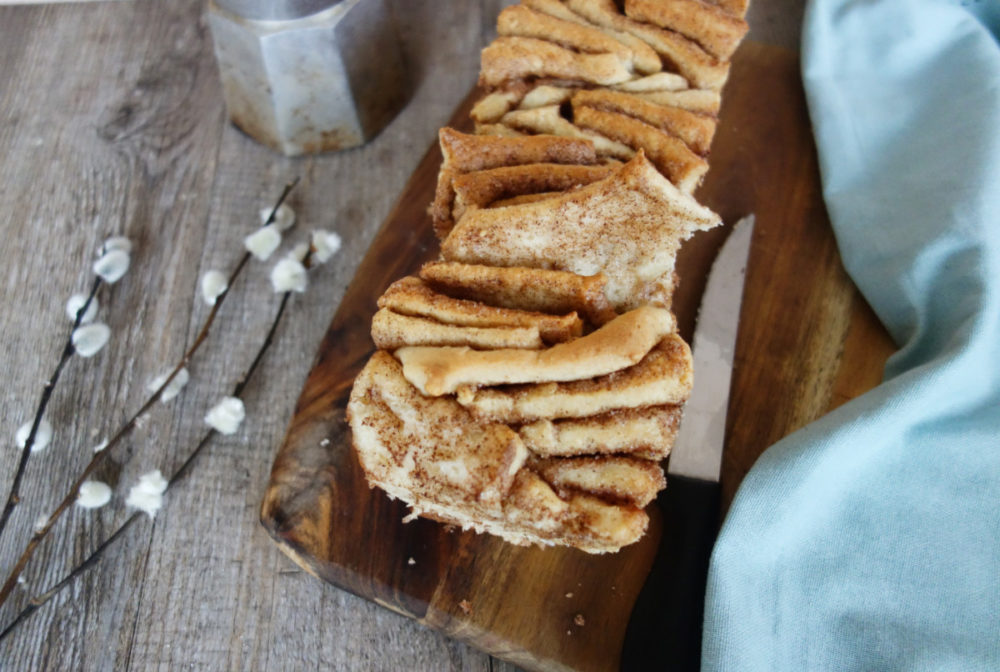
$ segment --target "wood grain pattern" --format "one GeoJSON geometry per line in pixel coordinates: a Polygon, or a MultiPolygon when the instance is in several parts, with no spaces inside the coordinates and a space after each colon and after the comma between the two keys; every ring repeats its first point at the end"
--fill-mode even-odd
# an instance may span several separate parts
{"type": "MultiPolygon", "coordinates": [[[[48,412],[56,433],[51,448],[29,461],[23,500],[0,547],[0,568],[8,568],[37,515],[50,510],[97,443],[143,401],[146,382],[166,368],[189,344],[207,309],[196,297],[197,278],[208,269],[229,269],[241,254],[240,239],[256,226],[257,214],[296,173],[304,179],[291,198],[303,226],[288,242],[319,226],[339,230],[345,246],[335,261],[310,275],[311,291],[293,301],[276,341],[247,397],[248,419],[238,435],[214,441],[192,478],[173,494],[153,525],[143,522],[88,575],[38,613],[0,647],[0,670],[389,670],[404,661],[417,670],[509,670],[510,666],[361,599],[317,581],[287,562],[258,524],[259,508],[273,459],[322,336],[368,244],[425,150],[477,77],[477,52],[489,38],[502,2],[392,2],[416,87],[409,106],[372,144],[349,152],[289,160],[260,147],[226,123],[202,0],[164,3],[121,2],[0,8],[0,226],[3,230],[0,306],[4,314],[0,368],[7,374],[0,402],[0,434],[10,438],[35,404],[69,327],[62,308],[68,296],[89,286],[89,266],[98,243],[111,233],[127,233],[136,244],[133,268],[102,300],[101,317],[114,331],[108,347],[92,360],[71,360],[48,412]]],[[[192,381],[179,399],[156,409],[98,477],[115,487],[113,503],[97,512],[70,511],[28,567],[26,589],[0,612],[4,624],[34,591],[44,589],[93,549],[127,514],[123,498],[140,473],[157,467],[171,471],[202,434],[204,411],[232,386],[258,346],[276,305],[267,280],[270,264],[254,263],[231,295],[208,343],[191,367],[192,381]]],[[[7,438],[0,454],[0,489],[5,497],[16,455],[7,438]]]]}
{"type": "MultiPolygon", "coordinates": [[[[657,551],[662,526],[655,507],[650,532],[641,542],[612,556],[591,556],[569,549],[520,549],[485,535],[456,531],[424,519],[403,525],[407,507],[368,487],[352,450],[344,412],[353,379],[373,350],[367,330],[377,298],[389,283],[437,255],[438,249],[425,208],[430,201],[441,155],[433,146],[415,173],[363,261],[320,348],[320,356],[305,385],[286,440],[277,456],[262,510],[262,522],[286,552],[311,573],[519,665],[538,670],[617,670],[630,613],[657,551]],[[586,627],[574,625],[574,615],[582,614],[586,627]]],[[[868,342],[879,334],[851,323],[865,314],[852,311],[857,295],[841,268],[820,195],[816,161],[793,53],[747,42],[734,60],[733,83],[726,92],[709,178],[697,195],[730,222],[751,211],[758,215],[742,315],[724,479],[726,498],[766,445],[827,411],[835,384],[857,363],[843,360],[842,352],[865,358],[863,365],[872,364],[868,342]],[[859,343],[844,347],[849,335],[859,343]]],[[[718,230],[689,241],[678,264],[682,282],[674,302],[683,334],[689,338],[707,270],[727,230],[718,230]]],[[[457,110],[452,125],[467,129],[468,101],[457,110]]],[[[861,390],[840,385],[839,394],[855,394],[861,390]]]]}
{"type": "MultiPolygon", "coordinates": [[[[896,348],[844,271],[822,199],[817,160],[799,75],[799,60],[780,48],[760,49],[749,43],[754,59],[736,59],[724,99],[744,106],[738,123],[721,123],[713,147],[712,164],[733,169],[716,171],[697,194],[729,221],[747,212],[755,212],[759,223],[752,244],[735,359],[722,473],[722,512],[726,511],[745,473],[768,446],[879,383],[884,362],[896,348]],[[757,70],[769,73],[765,81],[755,80],[757,70]]],[[[688,259],[679,261],[681,277],[703,277],[684,273],[688,259]]],[[[696,248],[683,252],[699,254],[696,248]]]]}
{"type": "MultiPolygon", "coordinates": [[[[256,223],[257,213],[292,175],[304,177],[291,202],[304,226],[338,229],[345,244],[335,263],[313,272],[310,292],[297,298],[247,398],[248,418],[238,435],[213,442],[192,479],[173,494],[154,524],[142,523],[88,575],[38,613],[0,647],[0,668],[7,670],[381,670],[386,669],[494,671],[515,669],[443,634],[314,579],[284,558],[257,521],[272,462],[317,349],[358,264],[428,145],[477,78],[479,49],[493,36],[496,15],[510,0],[412,2],[390,0],[415,88],[410,104],[371,144],[348,152],[289,160],[260,147],[226,123],[201,0],[168,2],[106,2],[0,7],[0,244],[4,391],[0,398],[0,434],[9,438],[33,406],[65,336],[64,299],[87,286],[93,250],[106,235],[124,231],[137,242],[134,267],[121,283],[102,297],[102,318],[114,329],[111,343],[96,359],[71,362],[49,410],[56,432],[52,447],[29,462],[23,507],[15,513],[9,538],[0,539],[0,567],[6,567],[37,516],[51,508],[96,443],[142,401],[146,381],[163,371],[191,340],[207,309],[194,299],[197,278],[208,269],[226,269],[240,256],[239,241],[256,223]]],[[[231,386],[252,356],[275,306],[268,289],[268,264],[253,264],[227,303],[208,345],[191,368],[193,380],[180,398],[156,410],[98,477],[116,487],[113,504],[97,512],[71,511],[28,568],[26,590],[0,613],[5,620],[34,590],[44,589],[89,552],[126,514],[123,496],[138,474],[153,468],[172,469],[201,434],[204,411],[231,386]]],[[[797,44],[801,0],[754,0],[750,8],[751,37],[790,46],[797,44]]],[[[0,449],[0,490],[7,488],[17,451],[0,449]]],[[[850,396],[857,376],[838,373],[836,385],[850,396]]]]}
{"type": "MultiPolygon", "coordinates": [[[[278,453],[261,513],[263,523],[290,556],[310,573],[505,659],[530,668],[600,670],[615,667],[630,609],[648,572],[658,538],[656,522],[645,539],[625,553],[595,558],[570,549],[517,548],[490,536],[459,532],[426,520],[403,524],[408,509],[368,487],[350,445],[350,434],[344,414],[353,380],[374,349],[368,331],[378,295],[394,280],[416,270],[421,263],[436,257],[439,250],[426,209],[433,192],[441,157],[436,145],[427,153],[365,257],[320,348],[320,355],[300,398],[284,447],[278,453]],[[573,620],[579,613],[589,625],[585,632],[573,620]]],[[[457,110],[451,124],[466,127],[474,93],[457,110]]]]}

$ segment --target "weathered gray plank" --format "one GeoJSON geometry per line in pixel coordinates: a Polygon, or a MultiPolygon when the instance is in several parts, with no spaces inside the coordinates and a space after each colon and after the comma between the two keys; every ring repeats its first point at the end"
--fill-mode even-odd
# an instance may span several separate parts
{"type": "MultiPolygon", "coordinates": [[[[208,268],[229,269],[240,255],[239,240],[256,225],[257,213],[295,173],[304,179],[290,200],[304,224],[293,238],[318,225],[338,229],[345,241],[336,263],[313,272],[311,291],[293,301],[275,346],[247,392],[248,419],[237,436],[218,439],[153,524],[143,521],[89,574],[58,597],[0,647],[0,667],[7,669],[102,670],[391,669],[404,664],[415,670],[509,670],[516,669],[307,576],[279,553],[256,522],[272,459],[319,341],[358,262],[416,163],[476,78],[479,48],[491,38],[496,14],[507,1],[413,3],[395,0],[401,43],[413,71],[414,93],[408,107],[375,141],[358,150],[290,161],[261,148],[226,123],[200,0],[166,3],[106,3],[0,8],[0,266],[4,391],[0,398],[0,435],[9,447],[15,428],[29,417],[69,328],[62,307],[70,293],[86,290],[92,253],[107,234],[126,233],[136,244],[133,269],[120,284],[101,292],[102,317],[114,331],[110,345],[93,360],[72,360],[47,412],[57,432],[51,448],[32,457],[23,487],[24,498],[0,547],[0,569],[11,565],[36,516],[53,508],[66,485],[90,458],[90,447],[117,427],[145,396],[145,383],[173,362],[193,338],[208,309],[194,300],[197,278],[208,268]]],[[[211,339],[190,368],[194,381],[179,399],[153,412],[98,476],[118,486],[113,504],[97,512],[70,511],[25,573],[29,589],[44,588],[90,552],[125,516],[124,495],[140,473],[156,467],[172,471],[201,436],[206,407],[231,388],[256,349],[277,304],[267,285],[268,264],[253,263],[226,303],[211,339]]],[[[0,449],[0,492],[5,495],[18,451],[0,449]]],[[[761,3],[768,16],[791,16],[794,0],[761,3]]],[[[0,614],[5,622],[28,596],[23,591],[0,614]]],[[[778,32],[798,28],[784,20],[778,32]]]]}
{"type": "MultiPolygon", "coordinates": [[[[23,490],[26,502],[16,514],[9,539],[24,539],[36,514],[50,510],[67,483],[89,458],[89,448],[140,401],[145,381],[184,345],[190,314],[191,285],[183,261],[203,246],[205,220],[223,116],[214,94],[214,73],[205,66],[208,55],[194,5],[162,7],[155,15],[146,4],[5,9],[4,33],[18,36],[17,48],[5,54],[4,72],[10,74],[3,93],[5,163],[3,169],[5,228],[13,245],[4,251],[6,261],[22,273],[5,296],[4,315],[16,315],[16,306],[38,306],[6,326],[19,335],[6,353],[8,371],[17,374],[17,393],[2,409],[8,434],[35,403],[40,384],[52,366],[68,325],[59,308],[71,291],[84,288],[94,248],[109,233],[126,233],[136,242],[134,273],[102,295],[103,316],[115,333],[107,349],[90,361],[73,360],[48,412],[58,435],[52,448],[32,459],[23,490]]],[[[140,533],[107,560],[112,571],[98,571],[71,588],[17,637],[31,636],[25,646],[12,639],[3,655],[13,669],[110,669],[135,617],[146,546],[140,533]]],[[[27,572],[30,586],[43,586],[58,578],[69,564],[82,558],[124,515],[120,503],[96,513],[71,512],[27,572]]],[[[164,408],[128,446],[141,454],[169,435],[174,415],[164,408]]],[[[130,482],[145,460],[134,460],[120,476],[130,482]]],[[[19,544],[3,545],[5,568],[19,544]]],[[[11,472],[14,451],[4,453],[4,473],[11,472]]],[[[104,476],[116,481],[114,466],[104,476]]]]}
{"type": "MultiPolygon", "coordinates": [[[[296,572],[253,525],[269,469],[271,450],[280,440],[316,346],[357,261],[422,152],[475,77],[477,62],[465,64],[466,78],[449,82],[423,77],[408,110],[370,146],[340,155],[295,161],[279,160],[230,128],[224,133],[219,166],[234,166],[218,174],[212,211],[242,213],[235,221],[211,226],[203,267],[220,265],[209,251],[231,249],[260,205],[261,195],[297,172],[305,179],[291,200],[303,221],[335,226],[345,237],[345,253],[336,267],[321,269],[314,278],[314,289],[293,306],[295,341],[283,338],[261,373],[264,380],[291,379],[286,385],[253,386],[248,395],[248,407],[268,411],[253,415],[246,430],[251,439],[221,443],[204,464],[211,474],[230,474],[233,491],[219,494],[219,485],[202,478],[191,484],[191,509],[199,508],[205,524],[196,530],[186,523],[157,525],[154,545],[183,549],[204,539],[234,539],[213,547],[201,573],[191,573],[189,558],[152,555],[143,598],[167,608],[162,623],[139,619],[134,635],[131,667],[145,670],[157,662],[212,667],[222,663],[230,669],[373,668],[394,660],[412,660],[416,669],[486,669],[488,658],[370,604],[331,589],[296,572]],[[437,120],[421,108],[425,97],[439,109],[437,120]],[[261,451],[257,459],[249,459],[248,450],[261,451]],[[168,599],[177,594],[188,596],[184,600],[168,599]],[[214,642],[215,650],[199,643],[214,642]],[[243,522],[234,530],[232,520],[243,522]]],[[[254,319],[257,296],[268,295],[263,270],[256,264],[247,280],[258,289],[251,295],[239,295],[231,306],[247,323],[229,334],[220,330],[216,343],[234,344],[248,359],[266,325],[254,319]]],[[[225,372],[214,367],[224,360],[206,352],[206,380],[225,378],[225,372]]],[[[420,44],[411,59],[419,71],[446,67],[447,63],[426,63],[419,55],[431,52],[420,44]]],[[[465,28],[444,25],[441,33],[414,37],[444,40],[447,33],[479,35],[465,28]]],[[[428,24],[427,18],[402,16],[402,29],[428,24]]],[[[462,50],[476,52],[474,42],[462,50]]]]}
{"type": "MultiPolygon", "coordinates": [[[[335,156],[289,161],[260,148],[223,122],[199,6],[190,2],[171,17],[152,4],[20,10],[26,39],[8,43],[3,56],[22,76],[6,90],[23,106],[4,105],[15,122],[7,148],[42,138],[45,144],[75,141],[69,151],[56,143],[58,178],[44,162],[27,162],[36,173],[4,174],[5,198],[27,204],[41,187],[52,194],[14,225],[24,230],[31,221],[60,220],[75,255],[44,255],[52,271],[31,275],[26,264],[14,268],[28,276],[7,283],[26,292],[10,306],[37,301],[45,275],[60,279],[62,269],[77,269],[76,283],[85,277],[90,252],[107,232],[125,231],[138,241],[133,273],[111,292],[106,319],[116,327],[116,343],[80,370],[70,370],[49,412],[58,429],[77,429],[71,443],[93,444],[87,429],[113,408],[113,425],[142,398],[144,382],[164,368],[192,338],[207,310],[191,300],[198,275],[207,268],[228,268],[239,255],[239,240],[255,222],[256,212],[293,173],[305,177],[292,201],[304,222],[338,228],[346,241],[340,264],[316,272],[313,291],[293,304],[285,330],[247,398],[251,416],[240,436],[218,441],[187,485],[175,493],[153,527],[144,523],[100,568],[58,599],[11,642],[3,658],[16,667],[172,669],[180,665],[236,669],[332,665],[363,670],[380,660],[411,659],[427,669],[486,669],[486,657],[298,573],[276,552],[255,524],[273,446],[279,441],[317,343],[360,256],[416,161],[476,76],[476,58],[486,12],[452,12],[452,20],[426,31],[433,18],[401,6],[404,44],[422,77],[408,111],[371,146],[335,156]],[[437,63],[423,56],[450,34],[462,36],[452,53],[436,53],[437,63]],[[76,82],[57,105],[44,106],[44,89],[62,91],[61,78],[76,82]],[[60,42],[83,52],[74,65],[66,52],[44,53],[40,45],[60,42]],[[453,68],[461,54],[465,78],[426,76],[433,69],[453,68]],[[44,128],[24,129],[22,119],[36,119],[44,128]]],[[[229,388],[253,354],[277,303],[267,287],[267,266],[254,264],[224,310],[212,339],[191,368],[195,380],[182,398],[155,413],[130,442],[131,458],[118,475],[126,485],[150,467],[173,468],[201,433],[199,419],[210,402],[229,388]]],[[[65,527],[82,533],[56,534],[32,566],[51,570],[33,575],[32,586],[54,580],[70,561],[80,559],[122,515],[120,503],[97,514],[70,513],[65,527]]],[[[64,325],[60,305],[72,288],[66,281],[56,289],[49,282],[44,291],[58,298],[40,330],[36,325],[12,342],[37,369],[22,376],[33,381],[43,379],[53,360],[23,352],[56,352],[64,325]]],[[[52,484],[67,481],[88,456],[53,465],[52,450],[33,459],[24,495],[42,511],[59,497],[52,484]]],[[[53,232],[47,227],[32,232],[10,258],[24,258],[53,232]]],[[[26,411],[23,400],[36,395],[37,383],[21,385],[3,416],[26,411]]],[[[15,535],[23,536],[33,519],[25,503],[15,535]]]]}

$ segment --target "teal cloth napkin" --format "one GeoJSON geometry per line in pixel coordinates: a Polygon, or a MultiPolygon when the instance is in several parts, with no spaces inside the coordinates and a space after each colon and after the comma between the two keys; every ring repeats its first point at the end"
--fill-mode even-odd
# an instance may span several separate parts
{"type": "Polygon", "coordinates": [[[768,449],[743,482],[713,552],[706,603],[703,666],[704,670],[1000,670],[1000,45],[1000,1],[862,0],[812,0],[806,12],[803,46],[803,75],[819,153],[825,198],[846,268],[901,349],[889,360],[882,385],[768,449]]]}

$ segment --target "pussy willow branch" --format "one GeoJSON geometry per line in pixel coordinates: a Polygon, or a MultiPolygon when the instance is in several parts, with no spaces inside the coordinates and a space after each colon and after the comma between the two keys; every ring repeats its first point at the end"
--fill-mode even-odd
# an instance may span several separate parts
{"type": "MultiPolygon", "coordinates": [[[[39,545],[45,538],[56,522],[77,498],[80,486],[104,461],[112,449],[135,428],[138,421],[160,398],[164,390],[181,370],[188,365],[191,359],[208,337],[212,325],[228,293],[250,258],[250,253],[246,252],[228,277],[226,289],[218,296],[201,329],[192,344],[164,381],[145,402],[109,440],[102,451],[97,452],[77,478],[71,485],[63,499],[41,527],[35,530],[17,561],[9,573],[0,591],[0,607],[4,604],[16,586],[18,578],[39,545]]],[[[286,185],[264,225],[272,223],[280,206],[299,181],[298,177],[286,185]]]]}
{"type": "MultiPolygon", "coordinates": [[[[46,591],[32,598],[13,620],[0,634],[1,642],[22,623],[78,577],[96,565],[105,552],[133,525],[145,514],[137,510],[127,518],[116,531],[97,547],[89,556],[76,566],[63,578],[46,591]]],[[[274,340],[276,332],[287,307],[292,292],[285,292],[282,297],[279,307],[264,340],[255,357],[235,387],[232,396],[240,397],[274,340]]],[[[186,459],[176,470],[168,481],[167,492],[188,475],[192,466],[217,432],[213,429],[209,429],[186,459]]]]}
{"type": "Polygon", "coordinates": [[[37,432],[56,385],[64,367],[75,351],[72,339],[73,332],[77,329],[103,283],[101,277],[97,276],[94,280],[91,290],[84,304],[77,312],[71,329],[54,372],[46,382],[26,441],[22,449],[7,500],[0,516],[0,538],[2,536],[10,516],[14,509],[20,501],[20,487],[37,432]]]}

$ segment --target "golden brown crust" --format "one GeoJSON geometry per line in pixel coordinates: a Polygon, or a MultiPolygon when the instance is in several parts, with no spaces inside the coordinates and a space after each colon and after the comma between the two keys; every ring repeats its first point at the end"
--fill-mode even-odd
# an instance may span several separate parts
{"type": "Polygon", "coordinates": [[[735,50],[749,28],[743,19],[728,13],[720,7],[700,0],[671,0],[667,3],[660,0],[625,0],[624,8],[626,15],[638,21],[649,23],[681,34],[693,40],[718,59],[727,60],[735,50]]]}
{"type": "Polygon", "coordinates": [[[581,81],[599,85],[607,85],[622,82],[632,78],[629,69],[616,55],[607,53],[597,54],[578,53],[548,41],[524,37],[499,37],[481,51],[480,85],[489,89],[500,87],[511,81],[542,77],[581,81]]]}
{"type": "Polygon", "coordinates": [[[634,506],[610,504],[599,498],[584,494],[576,494],[569,499],[570,507],[573,517],[567,522],[564,537],[567,543],[590,553],[600,553],[615,551],[640,539],[648,526],[648,517],[642,509],[634,506]]]}
{"type": "Polygon", "coordinates": [[[563,192],[538,192],[540,193],[524,194],[492,202],[489,207],[504,207],[540,201],[560,195],[563,192]]]}
{"type": "Polygon", "coordinates": [[[644,511],[632,505],[615,505],[588,494],[574,494],[565,499],[560,498],[538,474],[528,469],[523,469],[518,474],[505,507],[507,526],[531,531],[524,542],[574,546],[590,553],[613,552],[640,539],[648,525],[648,518],[644,511]]]}
{"type": "Polygon", "coordinates": [[[583,90],[577,92],[572,99],[574,110],[580,107],[591,107],[600,110],[619,113],[632,117],[678,137],[696,154],[703,156],[708,153],[715,130],[715,120],[680,108],[661,105],[627,93],[604,90],[583,90]]]}
{"type": "Polygon", "coordinates": [[[592,25],[583,18],[568,8],[564,3],[559,0],[521,0],[520,4],[536,11],[545,13],[551,16],[583,25],[592,25]]]}
{"type": "Polygon", "coordinates": [[[400,497],[410,504],[415,514],[499,535],[516,544],[571,545],[593,553],[612,552],[640,538],[649,522],[644,512],[630,504],[614,504],[586,494],[568,493],[564,500],[536,473],[523,467],[528,454],[515,433],[504,425],[477,423],[453,398],[424,398],[403,379],[399,364],[387,352],[379,351],[372,357],[355,382],[347,409],[356,453],[369,484],[382,488],[392,497],[400,497]]]}
{"type": "Polygon", "coordinates": [[[476,386],[580,380],[605,375],[629,367],[638,362],[655,346],[677,327],[673,316],[667,309],[644,306],[620,316],[588,335],[541,350],[501,349],[482,351],[459,347],[406,346],[394,352],[402,364],[405,378],[425,395],[435,396],[454,393],[462,385],[476,386]]]}
{"type": "Polygon", "coordinates": [[[651,46],[641,39],[629,33],[606,28],[600,28],[607,34],[624,44],[631,50],[633,57],[633,66],[636,72],[642,75],[649,75],[662,71],[663,65],[661,58],[651,46]]]}
{"type": "Polygon", "coordinates": [[[543,84],[533,88],[521,99],[517,105],[518,109],[532,109],[534,108],[561,104],[569,101],[576,89],[574,88],[547,84],[543,84]]]}
{"type": "Polygon", "coordinates": [[[588,165],[597,163],[597,157],[592,143],[584,139],[564,138],[550,136],[500,137],[493,135],[476,135],[463,133],[447,127],[440,130],[439,137],[443,160],[438,178],[434,201],[429,208],[436,234],[442,239],[452,227],[451,213],[454,199],[452,181],[456,175],[503,166],[539,163],[579,164],[588,165]]]}
{"type": "Polygon", "coordinates": [[[689,85],[686,79],[677,73],[659,72],[648,76],[614,85],[610,89],[627,92],[673,91],[686,90],[689,85]]]}
{"type": "MultiPolygon", "coordinates": [[[[721,96],[718,91],[705,89],[690,89],[686,80],[676,73],[660,72],[652,75],[632,80],[604,89],[582,89],[576,86],[553,84],[539,84],[527,90],[515,105],[510,106],[503,111],[528,110],[542,107],[557,106],[569,101],[575,93],[582,90],[593,91],[606,90],[632,94],[635,98],[662,105],[677,107],[697,113],[714,117],[718,114],[721,103],[721,96]]],[[[502,118],[501,114],[494,122],[502,118]]]]}
{"type": "Polygon", "coordinates": [[[450,128],[442,128],[439,135],[445,166],[459,174],[498,167],[534,163],[552,163],[589,165],[598,162],[591,143],[577,139],[553,137],[495,138],[465,134],[450,128]]]}
{"type": "MultiPolygon", "coordinates": [[[[560,105],[556,104],[547,105],[509,111],[501,119],[501,123],[516,129],[538,134],[547,134],[555,136],[585,139],[586,137],[582,130],[577,128],[567,119],[561,116],[560,105]]],[[[595,152],[600,154],[595,143],[595,152]]]]}
{"type": "Polygon", "coordinates": [[[583,166],[541,163],[518,166],[507,166],[469,173],[453,178],[453,186],[456,195],[452,218],[457,222],[469,208],[481,208],[499,200],[527,194],[567,190],[605,178],[615,169],[613,165],[602,164],[591,166],[583,166]]]}
{"type": "Polygon", "coordinates": [[[634,66],[637,72],[644,74],[650,74],[662,70],[662,63],[657,53],[644,41],[628,33],[597,26],[570,9],[559,0],[522,0],[522,5],[557,18],[589,27],[598,27],[607,35],[619,41],[631,50],[634,66]]]}
{"type": "Polygon", "coordinates": [[[678,246],[697,229],[710,228],[720,223],[719,217],[670,184],[641,154],[607,178],[544,201],[503,208],[479,210],[467,213],[442,243],[442,255],[445,260],[474,264],[533,267],[570,271],[584,276],[603,271],[607,278],[606,297],[616,310],[625,311],[647,303],[668,306],[672,292],[674,263],[678,246]],[[576,222],[574,227],[563,226],[566,221],[576,222]]]}
{"type": "Polygon", "coordinates": [[[348,416],[353,432],[353,442],[363,469],[370,480],[393,483],[418,497],[444,496],[453,502],[478,501],[499,510],[528,454],[516,433],[504,425],[477,422],[452,398],[426,398],[405,381],[399,364],[385,351],[377,351],[356,379],[348,406],[348,416]]]}
{"type": "Polygon", "coordinates": [[[573,494],[566,500],[561,499],[538,474],[527,469],[520,469],[509,495],[500,508],[472,499],[453,501],[443,496],[448,493],[415,494],[399,483],[368,476],[369,485],[383,489],[391,498],[399,498],[411,505],[411,514],[462,528],[495,535],[514,545],[571,546],[588,553],[599,554],[619,551],[623,547],[639,540],[649,526],[646,512],[630,504],[614,504],[588,494],[573,494]]]}
{"type": "Polygon", "coordinates": [[[584,106],[574,107],[574,122],[581,127],[595,131],[635,149],[642,149],[660,172],[683,192],[690,194],[697,188],[708,169],[708,163],[695,153],[679,138],[639,120],[620,113],[606,111],[584,106]]]}
{"type": "Polygon", "coordinates": [[[598,378],[562,383],[549,383],[534,385],[516,385],[499,388],[485,388],[463,387],[458,390],[457,399],[481,421],[519,424],[546,419],[579,418],[601,414],[618,409],[683,403],[690,394],[693,378],[693,372],[690,349],[678,335],[671,334],[635,366],[598,378]]]}
{"type": "Polygon", "coordinates": [[[543,419],[522,426],[518,431],[526,447],[535,454],[544,457],[563,457],[602,454],[626,454],[653,460],[660,460],[667,457],[676,437],[682,413],[682,407],[678,405],[665,405],[627,409],[618,409],[597,415],[578,419],[557,420],[543,419]]]}
{"type": "Polygon", "coordinates": [[[687,79],[694,87],[718,90],[722,88],[728,75],[729,64],[714,57],[694,42],[677,33],[630,19],[619,12],[614,0],[566,0],[570,9],[598,25],[629,33],[645,41],[662,57],[668,61],[676,71],[687,79]]]}
{"type": "Polygon", "coordinates": [[[628,47],[596,28],[577,22],[569,21],[540,12],[523,5],[514,5],[506,8],[500,12],[497,22],[498,35],[534,38],[551,42],[563,47],[590,54],[613,54],[630,68],[632,67],[632,52],[628,47]]]}
{"type": "Polygon", "coordinates": [[[371,336],[377,348],[384,350],[395,350],[408,346],[430,347],[435,346],[466,347],[482,349],[499,348],[514,348],[537,349],[544,345],[537,326],[473,326],[442,323],[434,319],[401,314],[383,307],[372,317],[371,336]]]}
{"type": "Polygon", "coordinates": [[[560,315],[491,306],[475,301],[455,298],[436,292],[420,278],[408,276],[392,284],[380,298],[377,305],[381,308],[386,308],[400,314],[433,319],[441,323],[463,327],[507,328],[514,327],[533,328],[547,343],[557,343],[579,337],[582,333],[583,323],[574,310],[560,315]]]}
{"type": "Polygon", "coordinates": [[[681,242],[697,230],[719,224],[719,217],[689,197],[705,172],[730,55],[745,32],[745,0],[525,0],[500,12],[497,39],[482,52],[481,84],[487,92],[472,109],[476,135],[441,129],[442,163],[431,213],[443,259],[392,285],[381,298],[371,331],[379,350],[356,381],[347,410],[367,482],[405,500],[416,514],[497,535],[515,544],[569,545],[594,553],[612,552],[640,538],[648,524],[645,507],[665,484],[659,461],[669,453],[692,382],[691,354],[668,310],[675,280],[674,261],[681,242]]]}
{"type": "Polygon", "coordinates": [[[622,456],[553,458],[540,461],[531,466],[564,498],[571,491],[584,492],[613,503],[624,502],[642,508],[649,504],[667,484],[660,464],[652,461],[622,456]]]}
{"type": "Polygon", "coordinates": [[[536,133],[583,139],[592,142],[597,156],[625,160],[631,159],[636,154],[634,149],[589,129],[581,129],[568,120],[562,117],[558,105],[552,105],[535,108],[514,110],[502,116],[502,123],[515,129],[536,133]]]}
{"type": "Polygon", "coordinates": [[[594,325],[603,324],[616,316],[605,295],[606,278],[601,274],[586,276],[564,271],[513,267],[498,267],[450,262],[430,262],[421,268],[420,275],[431,287],[449,295],[500,307],[549,313],[577,313],[584,316],[594,325]]]}
{"type": "Polygon", "coordinates": [[[746,14],[748,6],[748,0],[711,0],[712,4],[716,5],[731,15],[744,18],[746,14]]]}
{"type": "Polygon", "coordinates": [[[453,223],[451,215],[454,199],[454,191],[452,187],[452,181],[457,172],[447,167],[442,163],[437,180],[434,199],[428,207],[427,212],[431,218],[434,230],[439,239],[444,237],[450,230],[453,223]]]}
{"type": "Polygon", "coordinates": [[[520,96],[513,91],[505,90],[488,93],[475,104],[470,112],[470,117],[478,124],[489,124],[497,122],[504,114],[520,102],[520,96]]]}
{"type": "MultiPolygon", "coordinates": [[[[523,137],[527,134],[521,132],[515,129],[500,123],[493,124],[475,124],[475,134],[480,135],[487,135],[505,137],[523,137]]],[[[439,238],[446,234],[446,232],[439,233],[439,238]]]]}
{"type": "Polygon", "coordinates": [[[721,104],[721,96],[718,91],[713,91],[705,89],[687,89],[679,91],[651,91],[637,92],[633,94],[638,98],[661,105],[667,105],[684,109],[697,113],[717,117],[721,104]]]}

